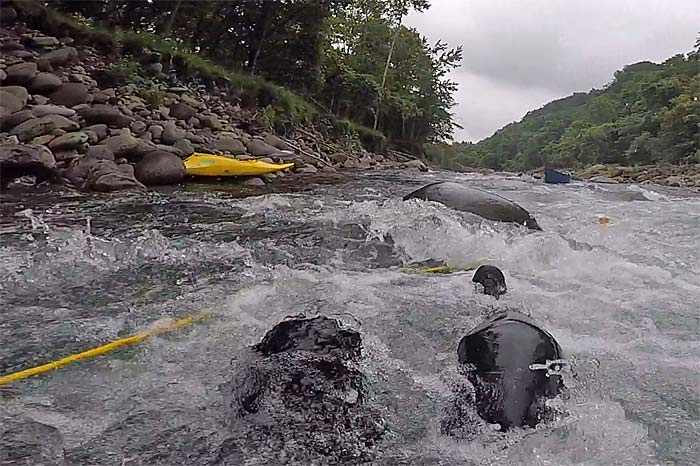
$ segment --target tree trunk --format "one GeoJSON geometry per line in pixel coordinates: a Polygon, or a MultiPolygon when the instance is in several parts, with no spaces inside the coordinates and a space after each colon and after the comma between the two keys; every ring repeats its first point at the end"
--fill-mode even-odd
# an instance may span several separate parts
{"type": "Polygon", "coordinates": [[[177,15],[177,13],[182,2],[182,0],[177,0],[177,1],[163,32],[166,36],[170,35],[172,28],[173,25],[177,15]]]}
{"type": "Polygon", "coordinates": [[[275,6],[274,2],[267,1],[262,4],[262,20],[257,29],[257,43],[252,57],[249,64],[251,74],[255,74],[256,69],[261,50],[269,32],[269,28],[271,23],[275,6]]]}
{"type": "Polygon", "coordinates": [[[384,92],[388,70],[396,43],[397,38],[401,27],[402,17],[399,17],[397,26],[395,31],[393,35],[383,73],[381,84],[380,83],[379,99],[375,113],[374,120],[373,129],[376,130],[378,125],[379,113],[379,108],[383,100],[384,92]]]}

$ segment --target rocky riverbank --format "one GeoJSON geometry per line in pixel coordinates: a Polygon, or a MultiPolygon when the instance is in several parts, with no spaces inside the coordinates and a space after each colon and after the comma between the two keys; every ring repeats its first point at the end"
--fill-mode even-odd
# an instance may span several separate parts
{"type": "MultiPolygon", "coordinates": [[[[377,154],[364,150],[357,139],[352,137],[330,138],[315,127],[293,128],[281,136],[262,123],[259,114],[265,109],[244,107],[233,91],[201,85],[195,80],[180,79],[174,69],[166,75],[160,54],[149,49],[130,50],[128,54],[118,48],[107,51],[78,43],[71,37],[55,37],[27,27],[16,10],[5,5],[2,9],[0,34],[0,181],[4,190],[15,180],[29,175],[40,181],[63,182],[81,190],[105,192],[146,188],[150,186],[180,183],[185,177],[183,159],[196,152],[219,154],[242,160],[260,159],[271,163],[294,162],[293,172],[303,175],[334,173],[338,171],[386,168],[427,169],[422,162],[397,153],[377,154]],[[137,62],[149,75],[134,79],[122,70],[137,62]]],[[[245,185],[263,185],[288,174],[279,172],[258,178],[239,179],[245,185]]]]}
{"type": "Polygon", "coordinates": [[[594,182],[607,183],[621,183],[654,184],[675,187],[681,187],[700,188],[700,164],[671,165],[623,166],[598,164],[577,172],[577,176],[582,179],[594,182]]]}
{"type": "MultiPolygon", "coordinates": [[[[571,173],[576,179],[603,184],[653,184],[672,187],[680,187],[700,190],[700,164],[672,165],[668,164],[662,165],[627,166],[598,164],[583,169],[573,170],[560,170],[566,173],[571,173]]],[[[528,173],[537,178],[543,178],[545,169],[539,169],[528,173]]]]}

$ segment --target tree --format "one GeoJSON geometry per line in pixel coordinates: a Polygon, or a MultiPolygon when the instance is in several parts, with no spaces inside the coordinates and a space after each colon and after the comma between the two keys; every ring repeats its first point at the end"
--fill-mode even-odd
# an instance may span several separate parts
{"type": "Polygon", "coordinates": [[[423,142],[444,140],[450,137],[455,127],[451,111],[456,84],[447,79],[447,73],[461,61],[461,49],[451,49],[441,42],[432,46],[416,31],[402,25],[403,18],[412,10],[421,11],[429,7],[428,0],[162,0],[136,2],[129,0],[55,0],[52,5],[111,28],[134,31],[137,35],[151,35],[150,44],[161,39],[169,47],[194,53],[226,67],[237,69],[294,90],[335,117],[349,119],[354,127],[362,131],[380,130],[397,144],[419,150],[423,142]]]}
{"type": "Polygon", "coordinates": [[[646,61],[626,66],[615,74],[615,79],[604,88],[586,93],[578,93],[549,103],[539,109],[530,112],[519,122],[508,125],[486,139],[462,152],[463,160],[472,160],[476,153],[480,159],[480,165],[492,168],[529,169],[541,166],[544,162],[553,167],[573,168],[595,163],[618,163],[641,164],[660,162],[679,162],[695,160],[700,149],[700,52],[686,55],[678,54],[659,64],[646,61]]]}

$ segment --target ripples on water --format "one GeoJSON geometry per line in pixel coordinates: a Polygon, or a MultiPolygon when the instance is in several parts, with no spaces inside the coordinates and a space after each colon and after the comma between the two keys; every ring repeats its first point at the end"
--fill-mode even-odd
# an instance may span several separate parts
{"type": "MultiPolygon", "coordinates": [[[[700,296],[700,199],[695,195],[676,189],[654,190],[633,186],[547,186],[522,179],[437,173],[414,178],[385,173],[364,176],[294,194],[275,194],[239,199],[227,192],[189,189],[147,196],[7,195],[2,202],[0,285],[0,374],[12,372],[143,330],[159,319],[211,311],[215,320],[0,390],[0,424],[20,415],[58,427],[63,437],[68,465],[206,464],[216,446],[230,436],[218,386],[230,377],[237,358],[284,316],[301,313],[335,316],[362,332],[371,391],[370,402],[384,413],[392,433],[379,450],[377,464],[446,465],[626,465],[693,464],[700,453],[698,438],[700,428],[698,306],[700,296]],[[462,442],[439,435],[440,416],[449,400],[459,338],[495,307],[517,307],[543,324],[576,361],[571,398],[557,402],[569,415],[547,426],[503,434],[486,429],[474,442],[462,442]],[[399,200],[403,194],[434,179],[466,181],[508,197],[532,211],[546,232],[536,234],[512,225],[491,223],[428,202],[399,200]],[[437,257],[457,264],[488,259],[507,275],[510,293],[497,303],[475,292],[469,274],[442,276],[404,275],[397,270],[400,264],[437,257]],[[599,215],[611,219],[608,225],[598,224],[599,215]]],[[[268,451],[254,451],[246,465],[271,464],[268,451]]]]}

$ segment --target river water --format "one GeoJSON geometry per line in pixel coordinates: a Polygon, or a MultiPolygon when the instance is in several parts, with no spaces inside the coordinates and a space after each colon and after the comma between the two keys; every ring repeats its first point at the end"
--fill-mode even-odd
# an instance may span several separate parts
{"type": "MultiPolygon", "coordinates": [[[[274,193],[241,198],[238,188],[221,185],[187,185],[179,189],[140,195],[132,194],[98,195],[15,192],[2,196],[0,234],[0,376],[149,329],[156,322],[205,312],[213,318],[116,352],[0,388],[0,425],[27,417],[59,429],[68,465],[211,464],[213,450],[231,436],[219,386],[233,377],[232,365],[279,320],[298,313],[333,316],[363,333],[363,369],[370,383],[369,403],[384,414],[390,433],[376,449],[376,465],[626,465],[693,464],[700,455],[700,196],[682,189],[582,184],[552,187],[526,177],[444,173],[414,174],[385,172],[357,175],[332,183],[307,185],[293,193],[274,193]],[[554,402],[566,415],[539,428],[501,433],[487,429],[470,442],[440,435],[440,420],[450,401],[449,379],[454,373],[458,340],[494,308],[516,308],[528,314],[556,337],[574,366],[567,378],[571,396],[554,402]],[[400,198],[412,190],[435,180],[460,181],[501,194],[519,203],[536,217],[544,232],[480,220],[437,204],[400,198]],[[430,258],[445,259],[455,264],[487,259],[505,272],[510,292],[497,302],[476,292],[469,274],[430,276],[402,273],[400,265],[430,258]]],[[[285,464],[278,451],[250,450],[246,465],[285,464]]],[[[323,458],[310,457],[304,464],[323,464],[323,458]]]]}

